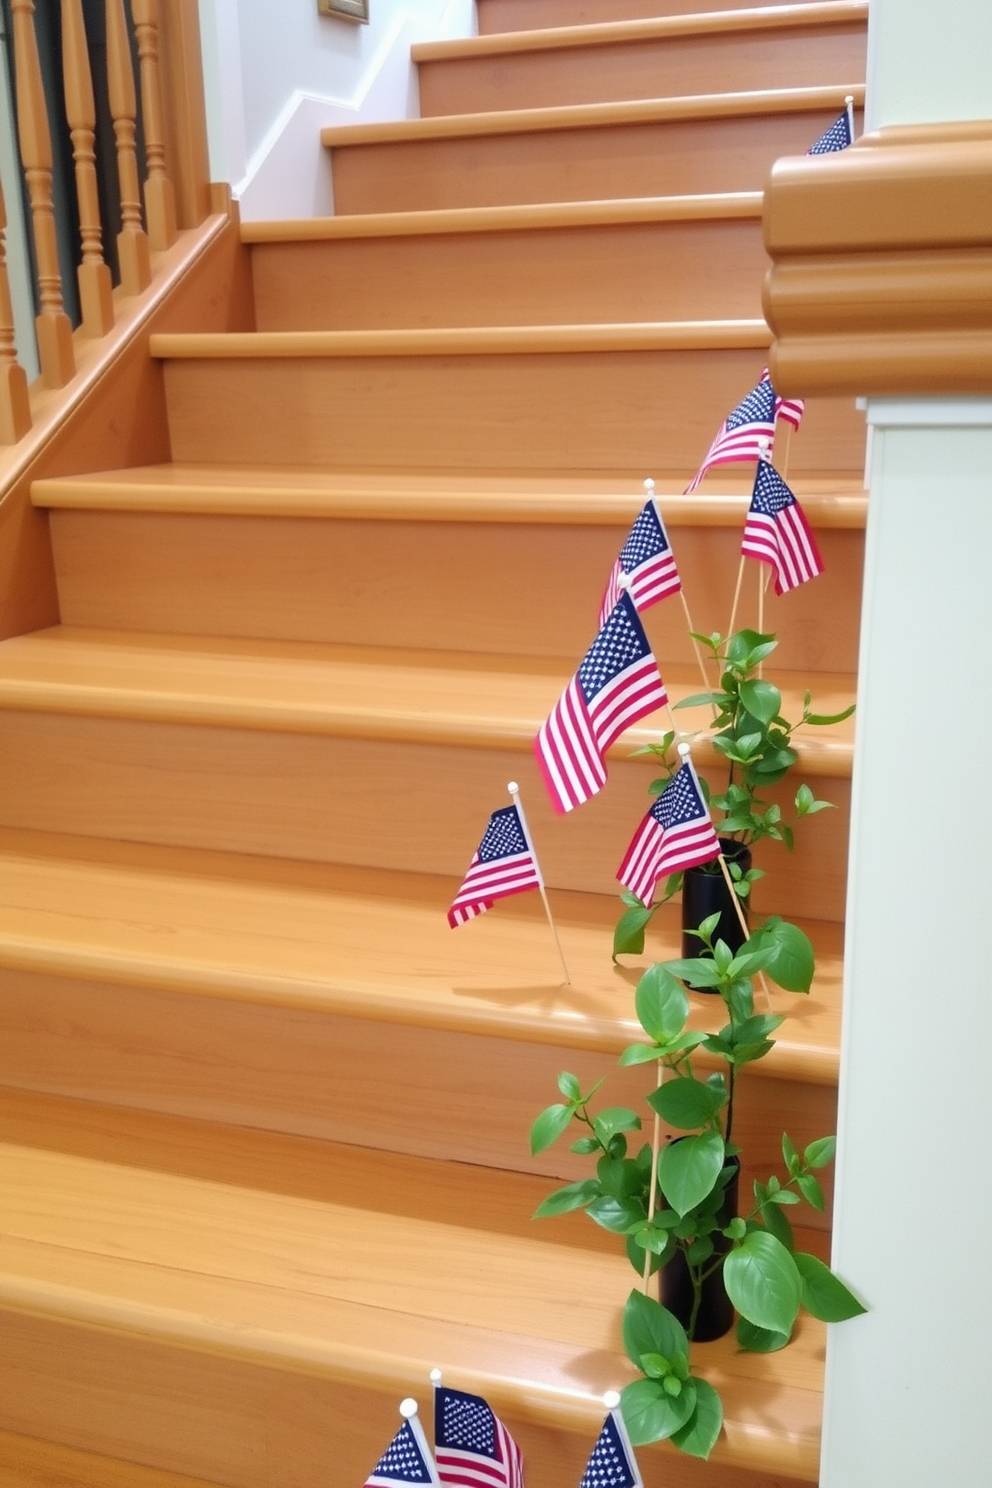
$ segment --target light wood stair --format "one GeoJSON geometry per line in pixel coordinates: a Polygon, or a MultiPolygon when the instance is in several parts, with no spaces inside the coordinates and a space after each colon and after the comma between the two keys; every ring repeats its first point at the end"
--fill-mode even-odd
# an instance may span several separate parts
{"type": "MultiPolygon", "coordinates": [[[[602,585],[654,477],[698,629],[725,629],[751,472],[726,469],[682,496],[718,424],[762,369],[760,191],[773,158],[806,147],[861,85],[864,5],[810,3],[717,18],[664,0],[479,0],[481,41],[420,51],[425,118],[329,133],[338,217],[250,227],[256,331],[152,338],[168,396],[172,464],[45,478],[32,493],[49,518],[62,624],[0,644],[0,1159],[5,1203],[0,1223],[1,1460],[14,1487],[291,1488],[363,1480],[395,1428],[400,1395],[427,1397],[430,1368],[489,1398],[524,1447],[529,1488],[578,1481],[602,1416],[601,1391],[628,1378],[618,1341],[619,1308],[634,1279],[614,1240],[579,1216],[535,1226],[528,1217],[553,1180],[580,1175],[567,1151],[529,1160],[526,1131],[565,1067],[591,1083],[636,1034],[631,995],[642,964],[612,965],[615,874],[655,771],[628,753],[665,721],[645,720],[611,751],[609,790],[567,818],[554,817],[534,765],[531,740],[594,633],[602,585]],[[521,895],[456,933],[444,913],[509,777],[520,780],[573,976],[562,982],[537,897],[521,895]],[[739,72],[642,87],[664,51],[727,48],[739,72]],[[555,58],[572,79],[517,98],[501,68],[555,58]],[[580,80],[609,71],[604,57],[636,59],[607,101],[580,80]],[[748,49],[788,37],[788,49],[760,80],[748,49]]],[[[740,1121],[754,1173],[773,1169],[783,1128],[800,1142],[834,1129],[852,732],[848,726],[801,737],[805,779],[840,808],[811,822],[794,855],[763,853],[762,904],[804,920],[820,954],[810,998],[774,997],[790,1014],[773,1054],[745,1084],[740,1121]]],[[[806,683],[824,712],[853,696],[864,522],[863,426],[849,404],[817,399],[792,443],[789,468],[828,564],[823,579],[767,607],[789,711],[806,683]]],[[[648,1488],[677,1475],[688,1488],[756,1488],[816,1481],[824,1333],[805,1324],[795,1346],[775,1356],[740,1355],[728,1340],[700,1351],[727,1404],[727,1429],[709,1465],[641,1451],[648,1488]]],[[[644,621],[673,699],[701,688],[677,601],[650,610],[644,621]]],[[[651,926],[651,958],[677,952],[677,909],[666,907],[651,926]]],[[[638,1102],[638,1072],[615,1072],[611,1098],[638,1102]]],[[[826,1256],[826,1227],[803,1237],[826,1256]]],[[[740,622],[757,619],[754,582],[740,622]]]]}

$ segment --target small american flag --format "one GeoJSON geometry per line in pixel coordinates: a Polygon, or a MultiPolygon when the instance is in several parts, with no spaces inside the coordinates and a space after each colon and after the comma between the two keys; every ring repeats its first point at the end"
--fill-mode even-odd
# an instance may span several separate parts
{"type": "Polygon", "coordinates": [[[611,1411],[607,1416],[578,1488],[643,1488],[643,1484],[625,1428],[617,1411],[611,1411]]]}
{"type": "Polygon", "coordinates": [[[808,155],[815,155],[839,151],[851,145],[853,140],[853,134],[850,113],[846,108],[805,153],[808,155]]]}
{"type": "Polygon", "coordinates": [[[516,805],[510,805],[494,812],[491,816],[484,836],[448,913],[449,924],[454,928],[483,913],[490,908],[496,899],[542,885],[536,861],[516,805]]]}
{"type": "Polygon", "coordinates": [[[499,1419],[481,1397],[438,1386],[435,1391],[435,1454],[441,1483],[462,1488],[523,1488],[523,1459],[521,1451],[499,1419]]]}
{"type": "Polygon", "coordinates": [[[537,759],[556,810],[562,814],[589,799],[605,786],[607,775],[603,754],[629,724],[667,703],[667,693],[632,599],[623,593],[534,742],[537,759]]]}
{"type": "Polygon", "coordinates": [[[759,441],[765,441],[767,450],[772,448],[776,410],[776,395],[766,371],[759,382],[727,417],[714,439],[703,463],[684,494],[690,494],[697,488],[706,472],[715,465],[753,460],[761,457],[763,446],[759,441]]]}
{"type": "Polygon", "coordinates": [[[405,1421],[365,1482],[364,1488],[393,1488],[397,1485],[437,1485],[441,1482],[417,1416],[405,1421]]]}
{"type": "Polygon", "coordinates": [[[799,503],[783,479],[769,462],[763,460],[758,466],[742,541],[742,553],[770,564],[775,572],[775,591],[780,595],[819,575],[823,570],[823,564],[814,538],[799,503]]]}
{"type": "Polygon", "coordinates": [[[669,594],[679,592],[681,582],[661,515],[654,499],[649,499],[635,521],[610,574],[600,609],[599,624],[603,626],[619,599],[626,586],[638,611],[643,611],[669,594]]]}
{"type": "Polygon", "coordinates": [[[617,874],[618,880],[645,904],[651,904],[657,883],[661,877],[690,868],[717,857],[720,852],[720,845],[690,761],[686,760],[641,822],[617,874]]]}
{"type": "Polygon", "coordinates": [[[777,420],[790,424],[793,429],[798,429],[802,420],[805,409],[805,399],[790,399],[776,395],[775,414],[777,420]]]}

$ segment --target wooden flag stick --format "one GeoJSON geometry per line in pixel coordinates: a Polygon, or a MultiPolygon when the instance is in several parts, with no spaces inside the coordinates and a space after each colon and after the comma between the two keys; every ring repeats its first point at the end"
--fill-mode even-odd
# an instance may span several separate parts
{"type": "Polygon", "coordinates": [[[727,639],[734,634],[734,629],[745,567],[745,557],[742,553],[740,560],[731,614],[726,635],[727,639]]]}
{"type": "Polygon", "coordinates": [[[852,143],[854,140],[854,99],[852,94],[845,97],[845,105],[847,113],[849,131],[852,143]]]}
{"type": "Polygon", "coordinates": [[[507,788],[513,802],[517,809],[522,829],[537,872],[539,889],[549,925],[557,950],[563,972],[565,985],[571,985],[570,976],[548,899],[542,875],[520,797],[519,785],[514,781],[509,781],[507,788]]]}
{"type": "MultiPolygon", "coordinates": [[[[657,1178],[660,1153],[660,1114],[655,1110],[652,1143],[652,1155],[647,1220],[649,1226],[655,1214],[657,1178]]],[[[652,1252],[645,1247],[645,1258],[643,1271],[642,1286],[645,1296],[648,1292],[650,1280],[652,1252]]],[[[656,1089],[661,1087],[663,1078],[663,1064],[658,1059],[656,1089]]]]}
{"type": "MultiPolygon", "coordinates": [[[[724,855],[720,852],[718,859],[722,873],[742,930],[746,940],[750,938],[750,930],[739,898],[737,894],[724,855]]],[[[770,991],[766,980],[763,971],[759,971],[758,975],[767,1004],[770,1010],[771,1004],[770,991]]]]}

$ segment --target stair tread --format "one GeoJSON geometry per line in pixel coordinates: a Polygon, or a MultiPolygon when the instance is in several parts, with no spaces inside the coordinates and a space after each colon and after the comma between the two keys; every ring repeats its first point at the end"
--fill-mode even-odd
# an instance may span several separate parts
{"type": "Polygon", "coordinates": [[[99,1453],[81,1450],[56,1442],[43,1440],[0,1429],[0,1462],[3,1466],[7,1488],[76,1488],[221,1488],[217,1483],[144,1465],[99,1453]]]}
{"type": "MultiPolygon", "coordinates": [[[[12,1093],[5,1095],[3,1252],[0,1299],[11,1308],[349,1382],[427,1395],[427,1373],[440,1360],[461,1387],[482,1390],[496,1408],[517,1416],[594,1433],[602,1417],[601,1392],[633,1375],[619,1348],[619,1313],[633,1276],[612,1240],[579,1216],[534,1230],[528,1217],[547,1191],[547,1180],[377,1152],[374,1162],[360,1149],[12,1093]],[[560,1293],[567,1274],[568,1306],[560,1293]]],[[[732,1339],[699,1348],[701,1366],[721,1388],[727,1413],[726,1435],[716,1451],[723,1460],[816,1481],[824,1328],[804,1319],[792,1348],[771,1356],[740,1355],[732,1339]]]]}
{"type": "Polygon", "coordinates": [[[217,359],[491,355],[581,353],[719,348],[764,349],[771,345],[771,333],[763,319],[631,323],[378,329],[338,331],[280,331],[221,333],[157,333],[150,337],[151,356],[162,359],[217,359]]]}
{"type": "Polygon", "coordinates": [[[496,33],[444,41],[417,43],[410,50],[416,63],[521,52],[632,44],[644,41],[713,33],[733,35],[761,30],[808,30],[850,21],[866,21],[868,14],[868,0],[809,0],[799,4],[770,5],[763,7],[644,18],[496,33]]]}
{"type": "MultiPolygon", "coordinates": [[[[617,1054],[642,1034],[633,1013],[632,990],[646,962],[641,956],[614,967],[609,952],[619,901],[598,895],[552,890],[554,912],[573,982],[564,986],[538,895],[517,895],[495,907],[480,923],[451,931],[445,915],[459,883],[447,877],[288,861],[5,829],[0,832],[0,965],[43,974],[80,977],[280,1007],[617,1054]]],[[[833,1084],[837,1076],[843,927],[818,920],[808,927],[818,950],[817,982],[807,998],[772,991],[775,1010],[786,1014],[773,1054],[754,1068],[759,1076],[833,1084]]],[[[678,909],[667,905],[655,917],[649,939],[651,958],[680,954],[678,909]]],[[[716,1028],[721,1020],[713,998],[695,999],[693,1025],[716,1028]]]]}
{"type": "Polygon", "coordinates": [[[329,148],[385,142],[421,141],[472,136],[529,133],[629,125],[680,120],[842,109],[849,94],[857,106],[863,105],[865,90],[863,81],[835,85],[762,90],[749,92],[693,95],[671,99],[651,99],[440,116],[362,125],[328,126],[321,130],[321,142],[329,148]]]}
{"type": "Polygon", "coordinates": [[[535,230],[579,226],[743,218],[761,219],[763,193],[751,191],[590,201],[509,204],[505,205],[357,214],[303,219],[245,222],[241,228],[242,241],[252,244],[301,241],[326,241],[348,238],[535,230]]]}
{"type": "MultiPolygon", "coordinates": [[[[427,742],[527,752],[580,660],[346,646],[332,643],[267,641],[110,631],[58,626],[0,643],[0,705],[16,709],[354,737],[427,742]]],[[[852,762],[853,719],[828,730],[799,731],[794,740],[802,768],[830,776],[849,776],[852,762]]],[[[854,679],[845,673],[818,672],[815,704],[825,713],[841,712],[854,698],[854,679]]],[[[626,731],[609,752],[620,759],[670,726],[660,711],[626,731]]],[[[701,690],[701,677],[691,666],[663,664],[667,690],[673,702],[701,690]]],[[[785,716],[798,716],[808,680],[778,673],[785,716]]],[[[709,711],[694,707],[676,715],[684,730],[706,730],[709,711]]],[[[704,763],[712,756],[701,739],[696,758],[704,763]]]]}
{"type": "MultiPolygon", "coordinates": [[[[646,499],[642,482],[635,478],[600,479],[588,477],[422,475],[390,472],[378,475],[361,472],[167,464],[38,480],[31,486],[34,505],[51,509],[271,515],[405,521],[431,520],[572,525],[621,525],[634,518],[646,499]]],[[[655,485],[667,526],[742,526],[753,479],[750,468],[735,475],[708,474],[703,491],[684,496],[681,482],[660,478],[655,485]]],[[[815,527],[864,529],[868,497],[860,482],[840,476],[833,478],[799,477],[790,483],[815,527]]]]}

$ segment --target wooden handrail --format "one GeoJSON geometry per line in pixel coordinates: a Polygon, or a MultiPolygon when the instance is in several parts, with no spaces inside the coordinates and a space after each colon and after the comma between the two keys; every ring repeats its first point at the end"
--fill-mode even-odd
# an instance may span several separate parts
{"type": "Polygon", "coordinates": [[[41,307],[35,324],[43,385],[57,389],[69,382],[75,371],[71,323],[63,308],[52,190],[52,152],[35,27],[33,0],[12,0],[13,33],[19,141],[30,203],[41,307]]]}
{"type": "Polygon", "coordinates": [[[72,141],[81,238],[81,262],[77,271],[83,327],[87,336],[96,337],[104,336],[114,324],[110,269],[104,259],[94,144],[95,136],[95,104],[81,0],[62,0],[63,72],[67,115],[72,141]]]}
{"type": "Polygon", "coordinates": [[[31,428],[31,415],[28,401],[26,373],[18,363],[15,344],[13,313],[7,269],[5,240],[6,216],[2,186],[0,182],[0,445],[15,444],[31,428]]]}
{"type": "Polygon", "coordinates": [[[117,240],[122,286],[126,294],[138,294],[150,284],[151,272],[148,239],[142,223],[141,200],[136,144],[137,101],[123,0],[106,0],[108,91],[117,151],[122,223],[117,240]]]}
{"type": "Polygon", "coordinates": [[[148,168],[148,177],[145,184],[145,205],[150,245],[153,250],[160,251],[170,247],[176,236],[176,210],[174,189],[166,168],[164,116],[159,67],[159,33],[157,0],[131,0],[140,61],[143,121],[148,168]]]}

